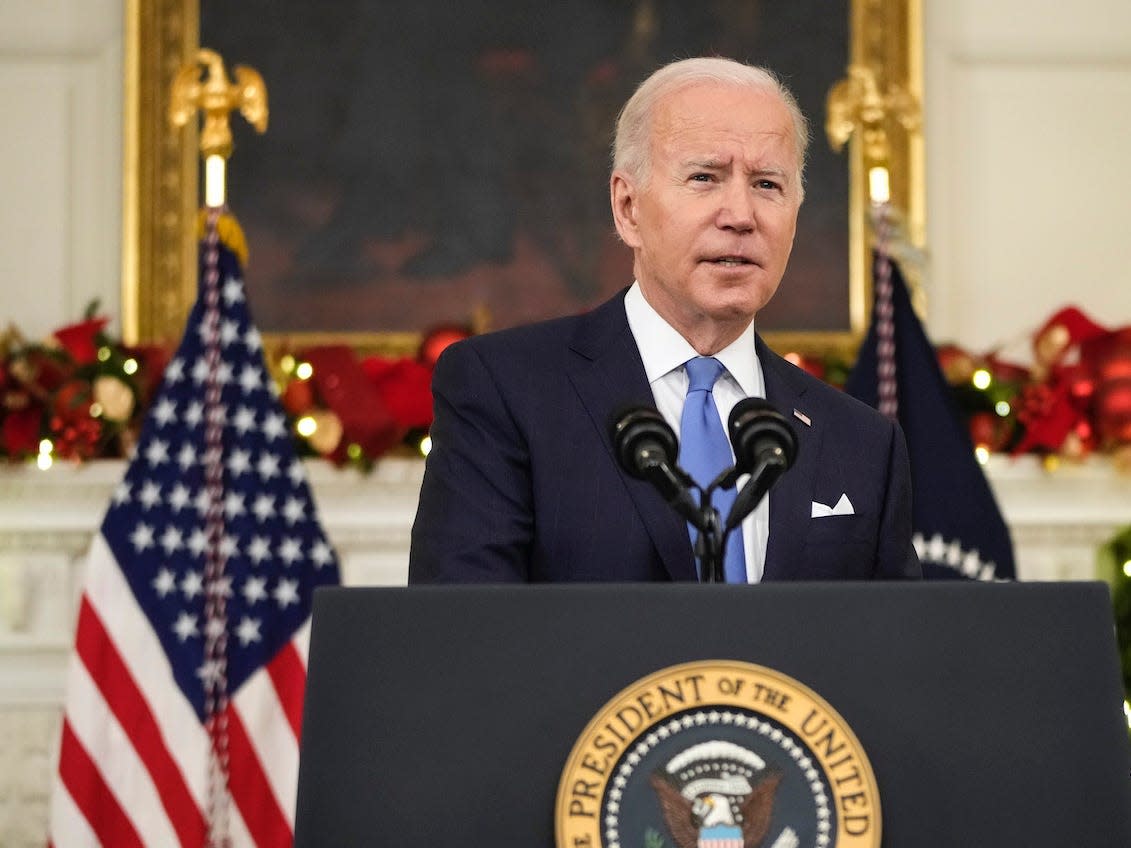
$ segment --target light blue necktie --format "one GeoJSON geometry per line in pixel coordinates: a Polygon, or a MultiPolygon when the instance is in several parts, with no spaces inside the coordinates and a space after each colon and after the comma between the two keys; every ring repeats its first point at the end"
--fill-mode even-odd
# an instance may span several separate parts
{"type": "MultiPolygon", "coordinates": [[[[725,368],[717,359],[706,357],[696,357],[685,363],[689,384],[681,418],[679,463],[701,486],[706,487],[723,471],[732,467],[733,461],[729,441],[724,431],[712,393],[713,386],[725,368]]],[[[724,557],[724,570],[726,583],[747,583],[742,531],[739,526],[728,537],[724,557]]],[[[720,523],[724,524],[736,496],[735,488],[725,490],[716,488],[711,502],[720,513],[720,523]]],[[[694,543],[699,532],[692,527],[691,534],[694,543]]]]}

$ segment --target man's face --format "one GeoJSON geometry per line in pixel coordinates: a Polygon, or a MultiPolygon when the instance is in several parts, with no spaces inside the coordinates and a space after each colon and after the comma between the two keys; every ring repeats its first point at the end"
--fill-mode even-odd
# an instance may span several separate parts
{"type": "Polygon", "coordinates": [[[689,340],[712,335],[728,344],[773,296],[783,275],[791,251],[802,193],[791,115],[775,94],[704,82],[661,98],[654,111],[651,139],[651,170],[643,187],[619,171],[612,178],[613,213],[622,239],[634,250],[636,275],[648,303],[689,340]]]}

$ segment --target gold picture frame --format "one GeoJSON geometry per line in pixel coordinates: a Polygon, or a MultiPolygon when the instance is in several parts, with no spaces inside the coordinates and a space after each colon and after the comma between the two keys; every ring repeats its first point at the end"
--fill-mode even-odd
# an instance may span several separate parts
{"type": "MultiPolygon", "coordinates": [[[[199,45],[200,0],[126,0],[125,113],[122,324],[126,341],[172,341],[178,338],[197,291],[195,223],[199,193],[199,169],[195,128],[173,129],[166,116],[170,88],[177,69],[194,58],[199,45]]],[[[919,111],[922,95],[921,0],[850,0],[850,66],[868,75],[881,93],[897,91],[919,111]]],[[[834,353],[851,358],[866,328],[871,297],[870,272],[871,234],[868,219],[867,171],[875,149],[861,141],[862,129],[849,143],[846,154],[849,173],[849,330],[767,333],[769,342],[781,351],[796,350],[815,355],[834,353]]],[[[916,120],[881,119],[885,165],[889,168],[892,205],[901,212],[907,239],[920,248],[925,242],[924,162],[922,137],[916,120]]],[[[293,347],[341,341],[371,352],[406,353],[416,346],[420,333],[410,328],[393,333],[287,333],[286,342],[293,347]]],[[[277,349],[283,340],[267,334],[268,349],[277,349]]],[[[820,127],[814,126],[814,144],[824,144],[820,127]]]]}

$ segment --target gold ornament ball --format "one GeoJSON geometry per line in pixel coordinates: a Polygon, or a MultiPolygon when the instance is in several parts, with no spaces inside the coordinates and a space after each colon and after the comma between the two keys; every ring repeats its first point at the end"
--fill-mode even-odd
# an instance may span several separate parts
{"type": "Polygon", "coordinates": [[[327,410],[317,410],[310,413],[316,425],[314,432],[309,436],[308,440],[312,447],[320,454],[325,456],[334,452],[338,446],[343,436],[343,427],[339,418],[334,412],[327,410]]]}
{"type": "Polygon", "coordinates": [[[117,422],[123,422],[129,420],[133,412],[135,403],[134,394],[124,382],[116,377],[107,375],[96,378],[93,385],[93,401],[102,407],[102,418],[117,422]]]}

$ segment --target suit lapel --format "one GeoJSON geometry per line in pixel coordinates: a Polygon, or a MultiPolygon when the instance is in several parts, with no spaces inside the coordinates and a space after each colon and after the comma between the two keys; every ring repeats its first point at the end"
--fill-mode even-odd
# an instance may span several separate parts
{"type": "Polygon", "coordinates": [[[767,399],[788,419],[798,438],[798,448],[796,462],[778,481],[769,494],[770,526],[764,577],[777,580],[785,576],[796,577],[796,564],[801,562],[801,551],[811,518],[812,496],[824,426],[818,411],[809,409],[806,404],[804,382],[797,378],[794,367],[768,348],[758,336],[756,346],[765,379],[767,399]],[[811,424],[807,425],[795,416],[795,410],[809,417],[811,424]]]}
{"type": "Polygon", "coordinates": [[[686,525],[669,505],[645,482],[629,478],[620,468],[615,458],[609,432],[609,423],[619,411],[633,405],[655,405],[640,355],[626,319],[622,293],[581,318],[570,345],[574,355],[569,374],[569,378],[588,413],[606,451],[605,461],[611,463],[624,484],[665,567],[673,580],[696,580],[694,561],[686,525]]]}

